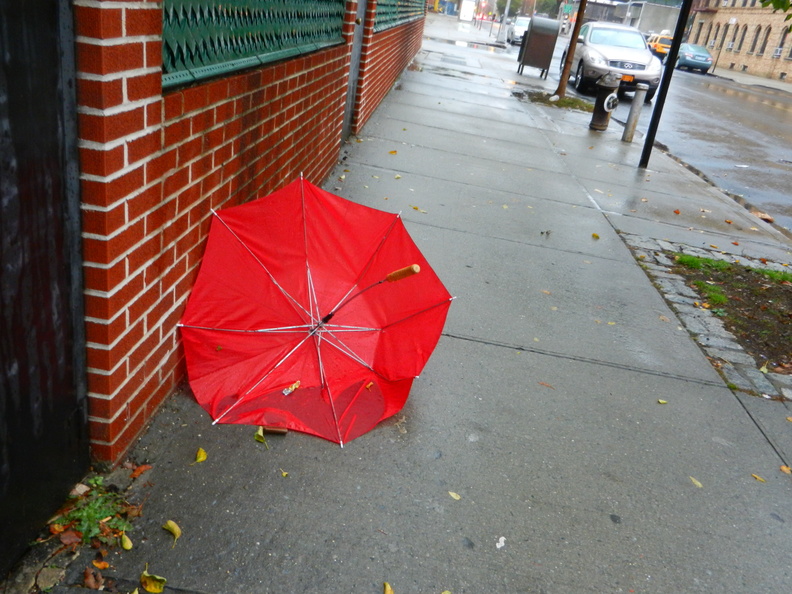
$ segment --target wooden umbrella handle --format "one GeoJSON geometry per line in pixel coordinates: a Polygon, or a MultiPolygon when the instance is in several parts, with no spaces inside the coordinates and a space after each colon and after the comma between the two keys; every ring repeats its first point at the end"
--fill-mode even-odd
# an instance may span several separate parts
{"type": "Polygon", "coordinates": [[[398,281],[418,273],[420,272],[420,267],[417,263],[395,271],[388,274],[386,278],[387,282],[393,282],[398,281]]]}

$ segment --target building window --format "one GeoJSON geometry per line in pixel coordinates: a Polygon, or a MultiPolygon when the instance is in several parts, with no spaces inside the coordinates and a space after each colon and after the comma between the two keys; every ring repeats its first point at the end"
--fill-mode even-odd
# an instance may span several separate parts
{"type": "Polygon", "coordinates": [[[702,30],[703,28],[703,21],[700,21],[698,24],[697,32],[696,32],[694,44],[698,44],[700,39],[702,30]]]}
{"type": "Polygon", "coordinates": [[[742,33],[741,33],[739,42],[736,48],[736,51],[739,52],[742,50],[744,43],[748,31],[748,27],[747,25],[743,25],[742,29],[742,33]]]}
{"type": "Polygon", "coordinates": [[[769,38],[771,31],[771,27],[767,27],[759,53],[759,55],[764,55],[766,48],[768,44],[769,38]]]}
{"type": "Polygon", "coordinates": [[[761,26],[757,26],[755,32],[752,44],[749,53],[753,54],[756,50],[758,45],[761,34],[761,26]]]}

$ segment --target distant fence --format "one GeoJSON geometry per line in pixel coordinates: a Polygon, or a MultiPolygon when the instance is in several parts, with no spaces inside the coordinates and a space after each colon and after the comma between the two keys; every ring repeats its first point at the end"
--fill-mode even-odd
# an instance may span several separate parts
{"type": "MultiPolygon", "coordinates": [[[[274,0],[163,0],[163,89],[205,79],[311,52],[333,45],[343,43],[342,31],[345,6],[345,0],[316,0],[308,1],[274,0]]],[[[406,11],[402,4],[413,4],[392,0],[383,4],[393,4],[398,15],[406,11]]]]}

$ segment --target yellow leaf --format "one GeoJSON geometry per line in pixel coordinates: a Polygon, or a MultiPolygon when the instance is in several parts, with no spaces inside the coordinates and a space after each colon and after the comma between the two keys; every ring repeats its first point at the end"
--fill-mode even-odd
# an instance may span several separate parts
{"type": "Polygon", "coordinates": [[[606,324],[611,325],[616,325],[616,322],[610,321],[606,324]]]}
{"type": "Polygon", "coordinates": [[[207,459],[207,455],[206,451],[202,448],[199,447],[196,453],[195,461],[190,465],[203,462],[207,459]]]}
{"type": "Polygon", "coordinates": [[[792,475],[792,468],[791,468],[788,466],[781,466],[780,468],[781,472],[785,473],[786,474],[792,475]]]}
{"type": "Polygon", "coordinates": [[[428,212],[424,210],[417,206],[411,205],[410,206],[412,209],[422,213],[426,213],[428,212]]]}
{"type": "Polygon", "coordinates": [[[279,469],[283,478],[284,478],[288,477],[289,473],[281,468],[282,469],[279,469]]]}
{"type": "Polygon", "coordinates": [[[176,542],[182,534],[180,527],[172,520],[168,520],[162,527],[164,529],[168,531],[173,535],[174,539],[173,543],[172,548],[175,547],[176,542]]]}
{"type": "Polygon", "coordinates": [[[139,594],[139,591],[137,587],[131,594],[139,594]]]}
{"type": "Polygon", "coordinates": [[[392,588],[389,583],[385,582],[384,585],[384,594],[394,594],[394,590],[392,588]]]}
{"type": "Polygon", "coordinates": [[[124,533],[121,537],[121,545],[124,550],[130,550],[133,548],[133,544],[130,538],[124,533]]]}
{"type": "Polygon", "coordinates": [[[393,151],[389,151],[389,154],[394,155],[398,154],[396,150],[391,150],[393,151]]]}
{"type": "Polygon", "coordinates": [[[164,577],[159,576],[148,573],[148,564],[146,564],[146,570],[141,574],[140,579],[141,585],[146,592],[153,593],[160,593],[164,592],[164,588],[167,581],[164,577]]]}
{"type": "Polygon", "coordinates": [[[451,497],[456,500],[460,500],[461,498],[461,496],[454,492],[450,491],[448,492],[451,497]]]}
{"type": "Polygon", "coordinates": [[[552,293],[550,291],[546,290],[542,290],[541,292],[547,295],[551,295],[552,293]]]}
{"type": "Polygon", "coordinates": [[[758,481],[764,483],[766,482],[766,480],[759,476],[755,474],[751,474],[752,477],[758,481]]]}
{"type": "Polygon", "coordinates": [[[397,180],[402,178],[402,176],[398,174],[397,173],[394,177],[396,180],[397,178],[397,180]]]}
{"type": "Polygon", "coordinates": [[[597,240],[601,237],[596,233],[592,233],[592,238],[596,240],[597,240]]]}
{"type": "Polygon", "coordinates": [[[667,402],[666,400],[658,399],[658,401],[657,402],[662,405],[667,404],[667,402]]]}
{"type": "Polygon", "coordinates": [[[698,488],[703,488],[703,486],[701,482],[700,482],[696,479],[693,477],[691,476],[689,477],[693,484],[698,488]]]}
{"type": "Polygon", "coordinates": [[[760,367],[759,371],[765,374],[769,373],[768,372],[767,366],[767,362],[766,362],[760,367]]]}
{"type": "Polygon", "coordinates": [[[788,422],[792,422],[792,416],[788,417],[786,417],[786,419],[788,422]]]}
{"type": "Polygon", "coordinates": [[[110,564],[106,561],[94,559],[91,563],[98,569],[103,570],[108,568],[110,564]]]}

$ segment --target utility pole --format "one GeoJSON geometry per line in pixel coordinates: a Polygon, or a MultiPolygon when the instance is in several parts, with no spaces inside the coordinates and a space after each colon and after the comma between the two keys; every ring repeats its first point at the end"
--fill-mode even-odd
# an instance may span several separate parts
{"type": "Polygon", "coordinates": [[[558,87],[553,95],[561,98],[565,97],[566,89],[571,67],[574,57],[574,53],[580,29],[583,23],[583,18],[587,0],[580,0],[579,8],[577,14],[574,26],[570,37],[569,48],[564,62],[558,87]]]}

